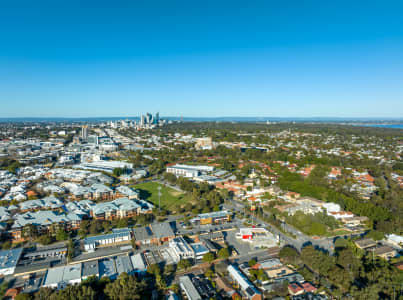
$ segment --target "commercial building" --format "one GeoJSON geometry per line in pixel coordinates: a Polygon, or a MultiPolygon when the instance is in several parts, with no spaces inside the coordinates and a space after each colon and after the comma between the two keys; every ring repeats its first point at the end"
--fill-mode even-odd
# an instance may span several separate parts
{"type": "Polygon", "coordinates": [[[130,275],[133,274],[134,269],[133,268],[130,257],[126,255],[120,255],[115,258],[115,262],[116,268],[118,274],[124,273],[124,272],[130,275]]]}
{"type": "Polygon", "coordinates": [[[388,235],[387,236],[387,241],[392,244],[398,247],[403,247],[403,236],[398,235],[394,234],[390,234],[388,235]]]}
{"type": "Polygon", "coordinates": [[[194,252],[192,248],[186,241],[183,237],[176,237],[169,242],[169,246],[172,251],[174,257],[176,262],[178,262],[183,259],[190,259],[194,258],[194,252]]]}
{"type": "Polygon", "coordinates": [[[211,150],[213,148],[213,144],[212,139],[211,137],[205,137],[201,138],[196,138],[196,141],[195,148],[199,150],[201,149],[204,150],[211,150]]]}
{"type": "Polygon", "coordinates": [[[68,285],[77,284],[81,282],[81,271],[82,273],[81,263],[76,264],[47,269],[49,270],[46,273],[43,286],[46,287],[62,289],[68,285]]]}
{"type": "Polygon", "coordinates": [[[252,300],[263,300],[261,292],[249,281],[249,280],[239,269],[237,266],[233,265],[229,265],[227,269],[228,272],[231,278],[233,279],[234,283],[238,285],[246,298],[252,300]]]}
{"type": "Polygon", "coordinates": [[[44,279],[44,283],[43,285],[44,287],[55,288],[63,288],[67,285],[63,282],[63,278],[64,266],[60,266],[62,267],[49,268],[47,272],[44,279]]]}
{"type": "Polygon", "coordinates": [[[254,247],[273,247],[277,245],[278,239],[271,233],[266,229],[264,228],[240,228],[240,231],[236,234],[236,238],[241,240],[245,242],[251,243],[254,247]]]}
{"type": "Polygon", "coordinates": [[[228,222],[231,220],[231,215],[228,211],[224,210],[223,211],[213,212],[200,214],[196,217],[191,220],[192,223],[198,225],[198,224],[202,225],[213,224],[220,224],[228,222]]]}
{"type": "Polygon", "coordinates": [[[188,300],[200,300],[204,299],[202,297],[197,290],[189,276],[185,275],[186,276],[181,276],[179,279],[179,285],[182,291],[186,296],[188,300]]]}
{"type": "Polygon", "coordinates": [[[131,261],[133,268],[133,272],[139,274],[144,274],[147,270],[146,262],[145,261],[142,254],[140,253],[130,256],[131,261]]]}
{"type": "MultiPolygon", "coordinates": [[[[89,162],[84,162],[80,164],[74,166],[75,168],[91,170],[99,171],[103,171],[112,174],[114,169],[119,168],[128,170],[129,172],[133,170],[133,164],[122,161],[112,161],[101,160],[97,161],[89,162]]],[[[104,145],[99,145],[103,147],[105,147],[104,148],[108,146],[107,144],[102,144],[104,145]]],[[[111,145],[114,146],[116,145],[111,145]]]]}
{"type": "Polygon", "coordinates": [[[15,269],[16,266],[21,256],[23,248],[15,248],[17,249],[5,250],[0,251],[0,275],[10,275],[14,273],[15,269]]]}
{"type": "Polygon", "coordinates": [[[95,261],[87,261],[82,263],[82,279],[84,280],[88,278],[93,276],[97,278],[99,278],[99,265],[98,260],[93,260],[95,261]]]}
{"type": "Polygon", "coordinates": [[[128,228],[123,228],[119,229],[112,229],[112,233],[111,234],[107,234],[95,236],[88,237],[84,239],[84,247],[85,251],[91,252],[95,251],[96,248],[100,246],[111,246],[115,244],[129,242],[131,239],[131,230],[128,228]]]}
{"type": "Polygon", "coordinates": [[[363,238],[365,239],[361,239],[357,240],[354,242],[357,247],[364,250],[370,248],[376,247],[377,243],[372,239],[370,238],[363,238]]]}
{"type": "Polygon", "coordinates": [[[133,228],[133,232],[136,245],[140,246],[143,245],[150,245],[148,244],[160,245],[167,242],[171,240],[176,236],[169,222],[163,222],[161,223],[154,223],[151,225],[145,226],[143,227],[133,228]]]}
{"type": "Polygon", "coordinates": [[[190,245],[193,251],[194,255],[194,259],[199,260],[201,260],[205,254],[209,253],[210,252],[208,248],[201,243],[192,243],[190,245]]]}
{"type": "Polygon", "coordinates": [[[393,248],[389,246],[381,246],[372,250],[375,255],[387,260],[396,256],[397,255],[397,251],[393,248]]]}
{"type": "Polygon", "coordinates": [[[28,252],[23,255],[23,259],[38,260],[45,258],[58,258],[60,259],[65,257],[67,253],[67,247],[63,246],[45,246],[47,247],[42,247],[38,248],[34,251],[32,251],[28,252]]]}
{"type": "Polygon", "coordinates": [[[88,138],[88,125],[83,125],[81,129],[81,137],[83,140],[87,140],[88,138]]]}
{"type": "Polygon", "coordinates": [[[184,177],[191,178],[196,177],[204,173],[215,171],[213,166],[205,166],[189,165],[175,164],[177,165],[169,166],[165,169],[167,173],[171,173],[179,177],[184,177]]]}
{"type": "Polygon", "coordinates": [[[114,259],[113,258],[111,259],[105,259],[101,261],[99,261],[99,272],[100,278],[104,277],[108,277],[113,280],[116,279],[118,274],[116,268],[114,259]]]}

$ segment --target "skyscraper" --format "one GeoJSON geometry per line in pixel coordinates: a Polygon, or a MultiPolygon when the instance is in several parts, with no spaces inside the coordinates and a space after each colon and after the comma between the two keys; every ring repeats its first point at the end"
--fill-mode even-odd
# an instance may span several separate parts
{"type": "Polygon", "coordinates": [[[152,119],[153,119],[151,114],[149,113],[147,113],[146,116],[146,120],[147,124],[152,124],[152,119]]]}
{"type": "Polygon", "coordinates": [[[87,140],[88,138],[88,125],[83,125],[81,131],[81,137],[83,140],[87,140]]]}

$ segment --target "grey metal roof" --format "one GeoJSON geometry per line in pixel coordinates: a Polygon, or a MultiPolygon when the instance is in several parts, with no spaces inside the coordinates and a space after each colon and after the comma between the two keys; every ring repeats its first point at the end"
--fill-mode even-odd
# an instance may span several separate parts
{"type": "Polygon", "coordinates": [[[117,272],[116,271],[115,263],[113,259],[106,259],[99,262],[99,271],[100,277],[106,276],[109,277],[116,275],[117,272]]]}
{"type": "Polygon", "coordinates": [[[17,228],[25,226],[26,224],[41,225],[50,225],[54,223],[67,222],[73,219],[74,214],[70,213],[68,218],[64,213],[59,213],[52,211],[38,211],[36,212],[30,212],[23,214],[18,214],[14,216],[15,221],[12,228],[17,228]]]}
{"type": "Polygon", "coordinates": [[[126,227],[127,228],[113,228],[112,231],[114,233],[121,233],[130,234],[132,230],[130,228],[126,227]]]}
{"type": "Polygon", "coordinates": [[[47,249],[37,249],[36,251],[28,253],[25,254],[24,257],[32,257],[43,256],[54,255],[58,255],[59,253],[67,251],[67,247],[57,247],[59,248],[47,249]]]}
{"type": "Polygon", "coordinates": [[[196,289],[189,276],[185,275],[186,276],[182,276],[179,278],[179,282],[182,289],[183,289],[189,300],[202,300],[202,298],[196,289]]]}
{"type": "Polygon", "coordinates": [[[93,260],[95,261],[91,261],[83,262],[82,265],[82,276],[84,277],[95,276],[99,276],[99,267],[98,260],[93,260]]]}
{"type": "Polygon", "coordinates": [[[169,222],[164,222],[162,223],[155,223],[151,225],[152,230],[155,237],[159,238],[170,237],[175,235],[169,222]]]}
{"type": "Polygon", "coordinates": [[[137,253],[139,254],[132,255],[131,258],[132,265],[135,270],[141,271],[145,271],[147,268],[143,257],[141,253],[137,253]]]}
{"type": "Polygon", "coordinates": [[[62,267],[57,267],[48,269],[44,281],[44,286],[48,286],[60,283],[63,281],[63,274],[64,266],[60,266],[62,267]]]}
{"type": "Polygon", "coordinates": [[[282,264],[279,259],[275,258],[273,258],[260,262],[259,263],[261,267],[261,268],[265,269],[269,269],[277,267],[282,265],[282,264]]]}
{"type": "Polygon", "coordinates": [[[20,259],[23,248],[15,248],[17,249],[6,250],[0,251],[0,269],[11,268],[16,266],[18,262],[19,258],[20,259]]]}
{"type": "Polygon", "coordinates": [[[116,256],[115,262],[116,268],[118,273],[120,274],[124,272],[128,273],[129,275],[133,270],[133,268],[130,257],[126,255],[116,256]]]}
{"type": "Polygon", "coordinates": [[[152,238],[153,234],[151,228],[148,226],[144,226],[146,227],[133,228],[134,237],[136,241],[140,241],[145,240],[152,238]]]}
{"type": "Polygon", "coordinates": [[[127,196],[138,196],[139,194],[140,193],[136,191],[127,186],[123,186],[125,185],[121,186],[120,186],[116,188],[116,192],[117,190],[118,192],[127,196]]]}
{"type": "Polygon", "coordinates": [[[63,280],[66,282],[73,280],[76,280],[81,279],[81,273],[82,269],[81,267],[81,263],[77,263],[79,264],[74,264],[65,266],[63,270],[63,280]]]}
{"type": "Polygon", "coordinates": [[[87,244],[92,244],[98,242],[102,240],[110,239],[114,239],[122,237],[130,236],[130,231],[126,230],[128,231],[114,232],[113,232],[109,234],[100,235],[88,237],[84,239],[84,243],[87,244]]]}

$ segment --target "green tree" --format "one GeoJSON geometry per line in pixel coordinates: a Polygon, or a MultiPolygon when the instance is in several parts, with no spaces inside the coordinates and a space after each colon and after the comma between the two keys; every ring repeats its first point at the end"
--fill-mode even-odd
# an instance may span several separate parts
{"type": "Polygon", "coordinates": [[[380,240],[384,239],[385,235],[385,234],[379,231],[373,230],[371,230],[371,231],[367,233],[366,237],[371,238],[377,241],[380,240]]]}
{"type": "Polygon", "coordinates": [[[34,298],[36,300],[46,300],[50,299],[50,297],[53,293],[53,289],[45,287],[41,287],[38,292],[35,293],[34,298]]]}
{"type": "Polygon", "coordinates": [[[3,281],[0,285],[0,299],[3,299],[4,295],[6,292],[9,286],[9,282],[7,281],[3,281]]]}
{"type": "Polygon", "coordinates": [[[120,168],[114,168],[113,171],[113,175],[117,177],[120,177],[123,173],[124,175],[124,169],[120,168]]]}
{"type": "Polygon", "coordinates": [[[12,246],[12,245],[11,241],[5,241],[1,246],[3,250],[7,250],[11,248],[12,246]]]}
{"type": "Polygon", "coordinates": [[[286,246],[282,248],[279,253],[279,257],[286,263],[291,263],[296,264],[297,260],[299,259],[299,255],[298,251],[294,248],[289,246],[286,246]]]}
{"type": "Polygon", "coordinates": [[[49,299],[52,300],[93,300],[97,299],[96,291],[91,287],[90,286],[79,284],[81,285],[68,286],[64,289],[56,292],[51,295],[49,299]]]}
{"type": "Polygon", "coordinates": [[[164,270],[164,275],[168,276],[172,275],[175,271],[175,266],[172,264],[168,264],[170,265],[165,265],[164,270]]]}
{"type": "Polygon", "coordinates": [[[102,231],[103,228],[101,222],[98,220],[92,220],[89,227],[89,233],[93,235],[96,234],[97,234],[102,231]]]}
{"type": "Polygon", "coordinates": [[[214,271],[210,268],[208,268],[204,274],[204,276],[210,280],[212,280],[213,279],[215,275],[214,271]]]}
{"type": "Polygon", "coordinates": [[[138,281],[134,276],[130,276],[126,273],[122,273],[114,282],[107,284],[104,290],[105,294],[109,299],[114,300],[125,300],[138,299],[142,299],[146,298],[146,283],[143,281],[138,281]]]}
{"type": "Polygon", "coordinates": [[[45,234],[38,237],[37,242],[43,245],[47,245],[51,244],[54,240],[53,239],[50,235],[46,234],[45,234]]]}
{"type": "Polygon", "coordinates": [[[225,259],[229,257],[230,255],[229,251],[227,247],[223,247],[225,248],[221,248],[218,253],[218,257],[221,259],[225,259]]]}
{"type": "Polygon", "coordinates": [[[249,267],[254,267],[252,266],[256,265],[256,263],[257,263],[255,259],[251,259],[248,263],[249,267]]]}
{"type": "Polygon", "coordinates": [[[71,239],[69,239],[68,243],[67,252],[67,256],[70,261],[73,257],[74,257],[75,253],[74,241],[71,239]]]}
{"type": "Polygon", "coordinates": [[[156,276],[161,274],[161,270],[159,265],[157,264],[153,264],[149,266],[148,265],[147,272],[148,273],[152,275],[156,276]]]}
{"type": "Polygon", "coordinates": [[[13,299],[18,300],[28,300],[32,299],[31,295],[26,293],[21,293],[19,294],[13,299]]]}
{"type": "Polygon", "coordinates": [[[209,252],[205,254],[202,259],[204,263],[205,262],[211,263],[215,258],[213,253],[209,252]]]}
{"type": "Polygon", "coordinates": [[[56,240],[59,241],[67,240],[68,238],[68,234],[63,228],[59,228],[56,233],[56,240]]]}
{"type": "Polygon", "coordinates": [[[179,261],[178,265],[177,265],[179,269],[183,269],[186,270],[192,266],[191,262],[187,259],[183,259],[179,261]]]}
{"type": "Polygon", "coordinates": [[[126,218],[120,218],[117,224],[117,227],[120,228],[124,228],[128,227],[128,219],[126,218]]]}
{"type": "Polygon", "coordinates": [[[80,224],[80,228],[78,232],[78,233],[81,238],[85,237],[88,233],[88,228],[90,224],[91,223],[87,220],[83,220],[80,224]]]}

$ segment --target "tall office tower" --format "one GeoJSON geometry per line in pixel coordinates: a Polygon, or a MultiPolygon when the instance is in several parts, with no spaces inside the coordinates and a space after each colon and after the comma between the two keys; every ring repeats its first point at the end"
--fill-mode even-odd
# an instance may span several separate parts
{"type": "Polygon", "coordinates": [[[149,113],[147,113],[146,116],[146,120],[148,124],[151,124],[152,122],[152,115],[149,113]]]}
{"type": "Polygon", "coordinates": [[[87,140],[88,138],[88,125],[83,125],[82,128],[81,133],[81,137],[83,140],[87,140]]]}
{"type": "Polygon", "coordinates": [[[141,115],[140,126],[144,126],[145,122],[145,118],[144,115],[141,115]]]}
{"type": "Polygon", "coordinates": [[[157,112],[155,116],[155,123],[158,124],[160,119],[159,118],[159,112],[157,112]]]}

